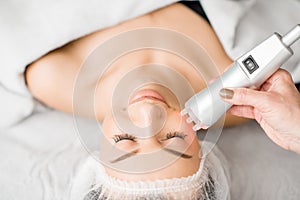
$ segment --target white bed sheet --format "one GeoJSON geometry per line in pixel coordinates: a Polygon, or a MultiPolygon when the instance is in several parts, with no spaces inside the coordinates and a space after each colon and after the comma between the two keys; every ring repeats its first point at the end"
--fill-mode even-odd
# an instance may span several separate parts
{"type": "MultiPolygon", "coordinates": [[[[37,200],[43,199],[50,200],[69,199],[69,194],[74,176],[80,168],[88,154],[81,144],[74,127],[72,116],[60,112],[47,109],[42,109],[22,121],[13,127],[0,129],[0,200],[24,199],[37,200]]],[[[254,121],[246,124],[224,130],[218,144],[227,159],[231,176],[231,193],[232,199],[300,199],[300,194],[300,166],[300,155],[282,150],[270,141],[254,121]]],[[[269,1],[261,0],[234,1],[214,0],[202,0],[203,6],[227,52],[233,59],[267,36],[274,31],[284,32],[294,24],[300,22],[299,0],[272,0],[272,7],[268,7],[269,1]],[[274,10],[279,10],[282,8],[281,16],[274,15],[274,10]],[[283,2],[291,3],[283,6],[283,2]],[[293,15],[286,16],[287,12],[293,15]],[[262,16],[271,16],[270,19],[262,16]]],[[[22,73],[24,66],[45,53],[75,38],[95,30],[100,25],[95,25],[87,30],[83,30],[75,35],[68,29],[64,31],[58,32],[60,40],[52,38],[51,42],[45,37],[51,47],[42,46],[34,51],[21,51],[17,41],[30,42],[24,39],[26,28],[33,30],[24,20],[24,29],[14,33],[20,35],[16,41],[8,32],[8,37],[2,37],[6,42],[1,47],[1,54],[7,59],[2,59],[1,71],[5,69],[4,65],[9,70],[13,67],[21,67],[17,73],[22,73]],[[15,66],[9,66],[3,61],[8,60],[9,56],[16,60],[15,66]],[[18,54],[12,53],[7,56],[7,47],[19,49],[18,54]],[[34,54],[27,57],[21,57],[25,52],[34,54]]],[[[29,115],[34,107],[31,97],[20,98],[21,91],[17,97],[1,96],[0,125],[5,121],[14,122],[29,115]],[[14,115],[12,108],[16,110],[14,115]]],[[[11,26],[19,17],[9,10],[10,6],[24,12],[30,3],[25,7],[16,0],[0,2],[2,10],[10,12],[1,12],[2,16],[6,13],[8,17],[3,17],[2,24],[11,26]]],[[[86,128],[87,133],[96,128],[94,123],[82,119],[83,124],[86,128]]],[[[296,53],[291,66],[299,65],[299,44],[294,52],[296,53]]],[[[6,94],[9,87],[1,86],[0,94],[6,94]]],[[[11,77],[6,75],[0,81],[3,85],[4,78],[11,77]]],[[[48,21],[57,19],[48,16],[48,21]]],[[[47,29],[43,28],[41,37],[47,29]]],[[[36,18],[38,23],[43,18],[36,18]]],[[[66,5],[70,1],[65,0],[66,5]]],[[[42,44],[40,41],[35,44],[42,44]]],[[[56,23],[51,23],[55,27],[56,23]]],[[[14,92],[18,92],[17,88],[14,92]]]]}
{"type": "MultiPolygon", "coordinates": [[[[64,200],[69,199],[69,195],[74,176],[78,171],[87,158],[88,154],[82,145],[77,135],[72,116],[58,111],[50,110],[46,110],[37,112],[17,125],[13,127],[0,131],[0,200],[24,199],[39,200],[43,199],[48,200],[64,200]]],[[[268,139],[258,125],[254,122],[250,122],[243,125],[225,129],[224,130],[218,143],[219,148],[224,154],[228,162],[228,166],[232,181],[230,187],[232,199],[241,199],[245,200],[250,199],[300,199],[300,193],[299,189],[300,187],[300,156],[294,153],[283,150],[278,147],[268,139]]],[[[87,134],[95,130],[96,124],[83,118],[81,121],[85,128],[87,134]]]]}

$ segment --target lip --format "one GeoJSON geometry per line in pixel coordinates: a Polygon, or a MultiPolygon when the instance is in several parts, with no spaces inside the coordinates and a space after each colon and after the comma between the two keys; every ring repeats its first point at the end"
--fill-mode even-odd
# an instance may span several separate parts
{"type": "Polygon", "coordinates": [[[167,105],[167,104],[164,98],[161,94],[154,90],[150,89],[144,89],[136,92],[130,97],[129,104],[130,105],[137,102],[142,101],[146,99],[149,99],[158,101],[162,102],[167,105]]]}

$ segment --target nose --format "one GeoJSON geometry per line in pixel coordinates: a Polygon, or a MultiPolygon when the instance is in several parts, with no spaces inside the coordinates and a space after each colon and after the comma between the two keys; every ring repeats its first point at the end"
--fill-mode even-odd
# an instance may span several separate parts
{"type": "Polygon", "coordinates": [[[144,128],[150,126],[152,121],[153,116],[155,113],[151,110],[154,110],[154,106],[150,104],[144,103],[136,103],[136,104],[129,107],[128,112],[130,118],[133,123],[137,126],[141,128],[144,128]]]}
{"type": "Polygon", "coordinates": [[[147,137],[149,137],[155,134],[162,129],[166,120],[167,114],[167,113],[164,107],[159,104],[158,104],[153,101],[149,101],[145,100],[145,101],[138,102],[129,106],[128,110],[128,114],[131,121],[134,125],[142,129],[143,131],[142,136],[147,137]]]}

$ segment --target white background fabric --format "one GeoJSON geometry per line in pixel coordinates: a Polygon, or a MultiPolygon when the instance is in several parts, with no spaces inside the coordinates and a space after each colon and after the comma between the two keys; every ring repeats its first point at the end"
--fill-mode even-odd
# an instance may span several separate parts
{"type": "MultiPolygon", "coordinates": [[[[48,200],[59,199],[68,199],[70,189],[74,176],[82,166],[83,162],[88,155],[77,136],[71,116],[60,112],[47,109],[38,109],[30,116],[36,105],[25,87],[22,77],[25,66],[46,53],[74,39],[98,29],[141,14],[174,1],[171,0],[148,1],[132,0],[97,1],[69,0],[56,1],[38,0],[22,1],[14,0],[0,1],[0,126],[5,126],[20,121],[16,124],[8,128],[0,128],[0,200],[23,199],[44,199],[48,200]]],[[[264,134],[256,123],[251,122],[244,125],[224,130],[219,145],[228,160],[232,183],[231,185],[232,199],[299,199],[300,177],[300,159],[298,155],[282,150],[271,142],[264,134]]],[[[275,31],[284,33],[296,23],[300,23],[299,0],[274,0],[270,1],[260,0],[203,0],[203,5],[211,22],[226,50],[233,59],[275,31]]],[[[292,71],[299,60],[300,51],[298,42],[294,47],[296,56],[288,65],[292,71]]],[[[87,133],[93,130],[94,125],[88,121],[84,121],[87,133]]]]}
{"type": "MultiPolygon", "coordinates": [[[[300,24],[300,0],[219,0],[200,0],[212,25],[223,45],[227,53],[234,59],[240,56],[268,37],[275,32],[279,32],[282,36],[297,24],[300,24]]],[[[299,41],[292,46],[295,53],[294,55],[283,67],[292,73],[295,82],[300,82],[300,43],[299,41]]]]}

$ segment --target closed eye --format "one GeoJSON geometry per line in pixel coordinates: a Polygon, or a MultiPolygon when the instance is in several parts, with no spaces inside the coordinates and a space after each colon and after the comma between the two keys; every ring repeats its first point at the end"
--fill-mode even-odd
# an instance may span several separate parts
{"type": "Polygon", "coordinates": [[[117,143],[123,140],[127,140],[131,141],[136,142],[136,137],[132,135],[126,134],[120,134],[118,135],[114,135],[112,139],[113,139],[115,143],[117,143]]]}
{"type": "MultiPolygon", "coordinates": [[[[114,135],[112,139],[113,139],[115,143],[117,143],[124,140],[127,140],[131,141],[136,142],[136,138],[137,139],[135,136],[125,133],[126,134],[122,134],[114,135]]],[[[167,133],[165,137],[162,139],[160,140],[163,141],[175,138],[179,138],[184,140],[187,135],[182,132],[180,132],[174,131],[176,132],[171,132],[167,133]]]]}
{"type": "Polygon", "coordinates": [[[180,132],[174,131],[176,132],[171,132],[167,133],[166,137],[163,139],[162,140],[162,141],[174,138],[177,138],[184,139],[187,135],[182,132],[180,132]]]}

